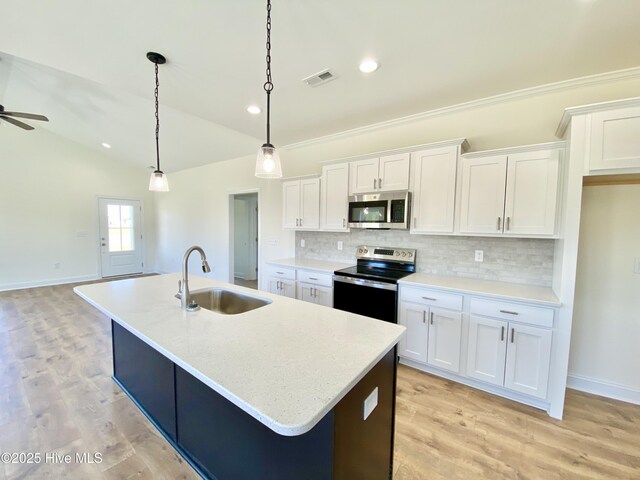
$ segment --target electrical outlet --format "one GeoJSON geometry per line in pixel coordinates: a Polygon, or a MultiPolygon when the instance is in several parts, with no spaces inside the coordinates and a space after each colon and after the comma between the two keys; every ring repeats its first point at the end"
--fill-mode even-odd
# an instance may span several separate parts
{"type": "Polygon", "coordinates": [[[640,274],[640,256],[639,258],[635,258],[634,267],[634,273],[636,274],[640,274]]]}
{"type": "Polygon", "coordinates": [[[303,248],[305,247],[305,239],[301,239],[300,242],[300,247],[303,248]]]}
{"type": "Polygon", "coordinates": [[[483,250],[475,250],[475,261],[478,262],[483,262],[483,250]]]}
{"type": "Polygon", "coordinates": [[[338,241],[337,244],[337,249],[340,251],[344,250],[343,249],[343,241],[338,241]]]}
{"type": "Polygon", "coordinates": [[[366,420],[370,414],[371,414],[378,404],[378,387],[376,387],[364,401],[363,412],[363,420],[366,420]]]}
{"type": "Polygon", "coordinates": [[[61,268],[61,264],[60,262],[56,262],[55,264],[54,262],[53,268],[57,270],[61,268]]]}

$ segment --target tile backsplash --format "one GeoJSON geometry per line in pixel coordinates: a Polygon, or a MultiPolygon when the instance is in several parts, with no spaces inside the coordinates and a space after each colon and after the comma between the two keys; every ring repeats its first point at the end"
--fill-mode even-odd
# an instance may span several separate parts
{"type": "Polygon", "coordinates": [[[314,232],[296,232],[296,258],[345,262],[355,264],[355,254],[357,246],[362,245],[404,248],[413,248],[417,250],[417,258],[416,271],[449,276],[458,276],[542,286],[551,286],[553,270],[554,239],[531,239],[453,236],[412,235],[407,231],[377,230],[353,230],[348,233],[314,232]],[[474,260],[475,250],[484,250],[484,262],[478,262],[474,260]],[[337,250],[338,241],[343,241],[343,250],[337,250]],[[300,247],[301,239],[305,239],[305,247],[300,247]]]}

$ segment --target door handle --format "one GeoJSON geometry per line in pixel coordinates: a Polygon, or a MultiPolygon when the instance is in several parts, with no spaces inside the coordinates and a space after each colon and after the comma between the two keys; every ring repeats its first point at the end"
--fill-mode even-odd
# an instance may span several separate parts
{"type": "Polygon", "coordinates": [[[299,220],[300,219],[296,218],[296,226],[299,226],[299,220]]]}
{"type": "Polygon", "coordinates": [[[495,228],[499,231],[501,228],[501,217],[498,217],[497,222],[497,228],[495,228]]]}
{"type": "Polygon", "coordinates": [[[426,311],[423,310],[423,323],[426,323],[426,311]]]}
{"type": "Polygon", "coordinates": [[[104,243],[102,243],[101,246],[103,246],[103,247],[107,245],[104,243]]]}
{"type": "Polygon", "coordinates": [[[347,219],[343,218],[343,228],[347,227],[346,226],[346,220],[347,219]]]}
{"type": "Polygon", "coordinates": [[[303,220],[304,219],[300,218],[300,225],[298,226],[303,226],[303,220]]]}
{"type": "Polygon", "coordinates": [[[514,340],[515,328],[512,328],[511,331],[511,343],[514,343],[514,340]]]}
{"type": "Polygon", "coordinates": [[[510,229],[510,217],[506,217],[506,230],[509,231],[510,229]]]}
{"type": "Polygon", "coordinates": [[[430,314],[430,323],[432,326],[434,322],[433,319],[433,311],[431,311],[430,314]]]}
{"type": "Polygon", "coordinates": [[[373,185],[374,191],[376,188],[376,183],[377,181],[374,177],[373,185]]]}
{"type": "Polygon", "coordinates": [[[380,178],[378,178],[378,188],[381,188],[382,186],[382,179],[380,178]]]}
{"type": "Polygon", "coordinates": [[[501,340],[499,341],[504,341],[504,336],[505,328],[503,325],[501,328],[501,340]]]}

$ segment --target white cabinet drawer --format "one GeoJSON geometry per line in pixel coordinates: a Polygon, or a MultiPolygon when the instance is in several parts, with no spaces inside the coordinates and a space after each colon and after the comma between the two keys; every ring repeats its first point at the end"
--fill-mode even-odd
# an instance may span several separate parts
{"type": "Polygon", "coordinates": [[[401,299],[407,301],[443,308],[454,310],[462,311],[463,296],[459,294],[447,293],[436,290],[427,289],[412,287],[401,286],[401,299]]]}
{"type": "Polygon", "coordinates": [[[498,318],[510,321],[545,327],[553,327],[553,321],[554,311],[550,308],[540,307],[523,304],[498,301],[476,298],[471,298],[470,307],[470,313],[494,318],[498,318]]]}
{"type": "Polygon", "coordinates": [[[323,286],[332,287],[332,274],[320,273],[316,271],[302,270],[299,269],[297,272],[297,280],[301,282],[305,282],[323,286]]]}
{"type": "Polygon", "coordinates": [[[292,268],[283,267],[277,266],[269,266],[269,275],[273,277],[290,280],[296,280],[296,270],[292,268]]]}

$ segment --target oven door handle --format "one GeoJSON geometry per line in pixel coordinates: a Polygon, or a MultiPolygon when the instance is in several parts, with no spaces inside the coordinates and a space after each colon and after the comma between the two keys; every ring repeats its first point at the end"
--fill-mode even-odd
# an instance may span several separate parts
{"type": "Polygon", "coordinates": [[[397,285],[388,283],[377,282],[369,280],[357,278],[347,277],[334,275],[333,278],[334,282],[336,281],[340,282],[353,284],[367,287],[384,289],[387,290],[397,291],[397,285]]]}

